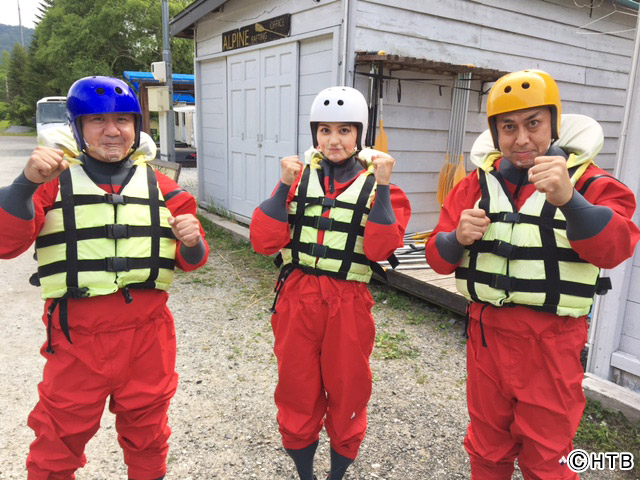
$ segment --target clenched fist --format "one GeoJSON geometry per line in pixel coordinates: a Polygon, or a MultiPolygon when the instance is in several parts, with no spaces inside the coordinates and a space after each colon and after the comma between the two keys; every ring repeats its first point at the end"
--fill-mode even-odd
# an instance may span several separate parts
{"type": "Polygon", "coordinates": [[[463,209],[456,231],[456,240],[462,245],[467,246],[482,238],[490,223],[490,221],[483,209],[463,209]]]}
{"type": "Polygon", "coordinates": [[[285,157],[280,160],[281,170],[281,182],[286,185],[292,185],[295,180],[299,174],[303,166],[303,164],[299,161],[299,157],[296,155],[285,157]]]}
{"type": "Polygon", "coordinates": [[[541,156],[535,158],[533,166],[528,171],[528,176],[529,180],[539,192],[546,194],[546,198],[548,202],[557,207],[565,205],[572,198],[574,189],[568,172],[566,159],[560,156],[541,156]]]}
{"type": "Polygon", "coordinates": [[[37,184],[45,183],[59,176],[65,170],[69,167],[69,163],[64,157],[64,152],[61,150],[38,145],[33,151],[24,169],[24,175],[30,181],[37,184]]]}
{"type": "Polygon", "coordinates": [[[179,241],[187,247],[195,247],[200,241],[201,237],[199,223],[196,217],[192,214],[184,214],[174,217],[169,217],[168,221],[173,233],[177,239],[179,241]]]}
{"type": "Polygon", "coordinates": [[[390,178],[395,162],[394,158],[383,152],[376,152],[372,159],[372,163],[374,167],[374,174],[378,185],[388,185],[390,182],[390,178]]]}

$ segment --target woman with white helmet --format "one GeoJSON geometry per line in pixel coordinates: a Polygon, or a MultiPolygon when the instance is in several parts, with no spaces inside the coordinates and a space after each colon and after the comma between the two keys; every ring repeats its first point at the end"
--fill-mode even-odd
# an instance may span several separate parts
{"type": "Polygon", "coordinates": [[[410,216],[410,205],[403,191],[389,182],[395,161],[389,154],[363,148],[368,125],[368,107],[359,90],[347,87],[331,87],[320,92],[311,105],[310,118],[313,147],[305,153],[306,164],[302,164],[297,155],[281,159],[281,179],[271,198],[264,201],[254,212],[250,228],[252,245],[258,253],[269,255],[279,252],[282,268],[278,281],[272,319],[279,378],[275,396],[283,445],[294,461],[301,480],[313,480],[313,459],[324,423],[331,442],[331,470],[327,478],[339,480],[356,457],[367,427],[366,408],[370,397],[372,384],[369,360],[375,337],[375,326],[370,312],[374,302],[366,286],[374,271],[382,271],[376,262],[387,259],[403,242],[403,235],[410,216]]]}

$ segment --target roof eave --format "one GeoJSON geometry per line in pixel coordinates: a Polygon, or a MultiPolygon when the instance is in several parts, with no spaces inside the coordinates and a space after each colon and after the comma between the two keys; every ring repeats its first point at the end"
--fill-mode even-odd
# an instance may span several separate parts
{"type": "Polygon", "coordinates": [[[170,20],[169,25],[170,36],[194,39],[195,35],[195,25],[201,18],[223,5],[228,0],[196,0],[170,20]]]}

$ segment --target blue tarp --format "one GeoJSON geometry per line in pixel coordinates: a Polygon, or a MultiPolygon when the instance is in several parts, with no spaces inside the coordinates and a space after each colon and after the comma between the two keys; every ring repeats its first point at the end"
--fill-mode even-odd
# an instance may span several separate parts
{"type": "MultiPolygon", "coordinates": [[[[138,91],[140,82],[151,83],[161,83],[154,79],[152,72],[130,71],[124,71],[123,76],[124,80],[131,84],[137,92],[138,91]]],[[[195,78],[193,74],[180,74],[174,73],[172,76],[174,84],[194,85],[195,78]]],[[[185,92],[174,92],[173,98],[174,102],[183,102],[193,104],[195,100],[192,94],[185,92]]]]}

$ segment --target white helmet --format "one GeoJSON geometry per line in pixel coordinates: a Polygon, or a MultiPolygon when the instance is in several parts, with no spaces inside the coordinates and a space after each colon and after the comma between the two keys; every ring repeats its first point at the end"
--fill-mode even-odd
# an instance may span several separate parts
{"type": "Polygon", "coordinates": [[[358,129],[357,140],[357,145],[358,149],[362,149],[364,145],[364,141],[368,126],[368,117],[369,113],[367,103],[361,92],[353,88],[344,86],[336,86],[327,88],[318,93],[311,106],[310,115],[310,124],[314,147],[318,147],[317,134],[318,123],[323,122],[343,122],[356,124],[358,129]]]}

